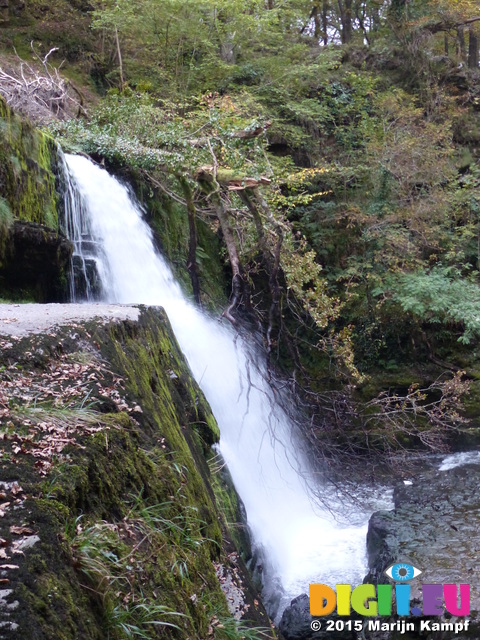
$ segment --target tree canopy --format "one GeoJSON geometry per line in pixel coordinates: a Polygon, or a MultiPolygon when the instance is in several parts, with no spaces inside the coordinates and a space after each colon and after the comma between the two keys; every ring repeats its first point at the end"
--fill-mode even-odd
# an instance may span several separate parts
{"type": "Polygon", "coordinates": [[[20,54],[28,58],[27,36],[45,55],[53,45],[59,49],[50,61],[66,59],[64,72],[85,99],[78,118],[56,119],[48,129],[68,149],[88,153],[146,183],[153,197],[174,203],[182,212],[189,230],[175,257],[186,265],[193,297],[199,304],[214,305],[202,289],[204,255],[198,241],[198,223],[206,224],[223,242],[223,267],[233,282],[222,312],[232,323],[252,322],[261,332],[271,361],[286,370],[318,421],[324,393],[348,389],[356,399],[385,389],[378,370],[398,380],[394,386],[408,388],[413,377],[429,386],[442,371],[476,366],[470,349],[478,343],[477,295],[480,260],[480,152],[479,9],[475,0],[118,0],[92,0],[88,3],[55,0],[47,15],[36,0],[29,5],[30,15],[11,16],[11,26],[3,28],[6,49],[9,36],[20,54]],[[61,40],[74,11],[78,11],[78,32],[61,40]]]}

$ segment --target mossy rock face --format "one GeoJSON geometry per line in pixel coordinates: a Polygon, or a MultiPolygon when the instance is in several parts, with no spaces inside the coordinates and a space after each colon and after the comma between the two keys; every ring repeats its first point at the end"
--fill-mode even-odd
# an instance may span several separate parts
{"type": "Polygon", "coordinates": [[[27,121],[11,111],[0,96],[0,297],[13,300],[33,300],[41,303],[66,300],[68,288],[67,275],[70,263],[71,245],[60,231],[59,212],[61,205],[56,188],[58,146],[53,139],[36,129],[27,121]]]}
{"type": "Polygon", "coordinates": [[[27,121],[12,112],[0,96],[0,194],[8,203],[15,219],[41,224],[52,229],[58,230],[59,226],[57,199],[55,188],[55,175],[57,168],[57,160],[58,146],[52,138],[36,129],[27,121]]]}
{"type": "Polygon", "coordinates": [[[215,495],[218,508],[221,512],[226,525],[226,534],[229,540],[231,540],[235,548],[240,554],[241,558],[244,563],[249,563],[252,558],[252,552],[250,535],[247,523],[246,511],[242,501],[236,491],[229,471],[221,455],[217,452],[214,456],[210,455],[209,466],[213,469],[211,480],[215,495]]]}
{"type": "MultiPolygon", "coordinates": [[[[0,489],[10,504],[0,522],[0,542],[5,561],[19,568],[4,570],[0,576],[8,580],[6,620],[9,635],[30,640],[123,638],[122,621],[138,625],[152,637],[203,640],[211,635],[211,625],[216,616],[229,615],[216,573],[216,565],[227,565],[234,547],[221,533],[226,531],[223,509],[218,509],[205,454],[219,437],[218,429],[205,398],[190,373],[162,309],[143,309],[139,320],[107,324],[96,321],[53,330],[21,340],[0,337],[0,381],[11,389],[10,401],[1,418],[5,434],[0,462],[0,489]],[[176,626],[155,626],[142,621],[143,607],[165,606],[159,618],[176,626]],[[15,555],[22,543],[22,554],[15,555]]],[[[251,591],[251,613],[268,625],[268,618],[251,591]]]]}

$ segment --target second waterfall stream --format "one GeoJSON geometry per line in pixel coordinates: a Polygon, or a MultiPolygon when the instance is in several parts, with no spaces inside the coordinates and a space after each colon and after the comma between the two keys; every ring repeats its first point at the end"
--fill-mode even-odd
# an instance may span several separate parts
{"type": "Polygon", "coordinates": [[[102,301],[113,303],[138,303],[161,306],[166,310],[181,348],[196,379],[210,404],[221,431],[220,449],[245,508],[254,546],[262,558],[263,572],[263,599],[270,614],[277,620],[292,598],[308,591],[309,582],[360,584],[366,572],[365,538],[370,511],[365,510],[345,518],[345,506],[335,492],[326,486],[316,486],[314,477],[309,471],[296,428],[274,397],[261,350],[238,336],[229,325],[203,313],[185,296],[165,260],[155,249],[150,228],[144,220],[141,210],[124,185],[84,157],[68,155],[66,161],[69,172],[66,189],[67,229],[80,265],[94,260],[100,280],[102,301]],[[324,496],[324,500],[318,501],[316,494],[324,496]]]}

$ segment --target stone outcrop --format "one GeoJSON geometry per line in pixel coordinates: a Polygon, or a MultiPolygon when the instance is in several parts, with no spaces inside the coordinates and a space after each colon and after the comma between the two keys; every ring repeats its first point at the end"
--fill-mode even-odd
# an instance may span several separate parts
{"type": "MultiPolygon", "coordinates": [[[[302,594],[291,601],[290,605],[285,610],[278,628],[284,640],[357,640],[358,634],[353,630],[336,630],[333,624],[333,630],[328,627],[327,622],[341,620],[338,616],[332,616],[320,618],[315,618],[310,615],[310,600],[308,594],[302,594]],[[312,627],[313,620],[321,624],[321,628],[312,627]]],[[[349,617],[352,621],[354,616],[349,617]]]]}
{"type": "Polygon", "coordinates": [[[58,197],[55,187],[55,176],[57,172],[57,161],[58,145],[52,138],[37,129],[25,119],[12,112],[0,95],[0,196],[8,205],[14,219],[40,224],[52,229],[59,230],[58,197]]]}
{"type": "MultiPolygon", "coordinates": [[[[441,584],[456,584],[467,583],[471,585],[471,603],[470,628],[468,633],[458,635],[447,631],[430,634],[414,633],[407,637],[435,638],[435,640],[455,638],[459,639],[480,637],[480,596],[477,589],[480,579],[480,570],[477,559],[480,546],[480,496],[478,490],[480,479],[480,465],[470,464],[445,471],[431,471],[419,474],[411,485],[403,485],[397,488],[394,494],[395,510],[388,512],[377,512],[370,519],[367,543],[370,571],[366,581],[385,583],[389,580],[383,575],[388,566],[396,562],[407,562],[423,572],[411,583],[412,595],[412,606],[421,605],[421,585],[430,583],[441,584]]],[[[387,637],[397,638],[394,633],[387,637]]],[[[419,619],[409,617],[409,621],[419,619]]]]}
{"type": "Polygon", "coordinates": [[[59,301],[66,298],[68,290],[68,274],[73,245],[62,234],[57,231],[38,224],[20,221],[15,221],[9,230],[4,253],[4,259],[0,265],[0,290],[4,296],[29,298],[41,302],[59,301]]]}
{"type": "Polygon", "coordinates": [[[61,200],[56,184],[58,149],[56,142],[27,121],[11,111],[0,96],[0,297],[15,299],[30,299],[39,302],[60,301],[65,299],[68,294],[66,273],[69,265],[71,250],[70,244],[62,234],[59,213],[61,209],[61,200]]]}
{"type": "MultiPolygon", "coordinates": [[[[421,631],[420,622],[427,618],[412,616],[405,618],[379,618],[380,622],[392,624],[391,631],[372,630],[366,617],[361,638],[368,640],[405,640],[419,638],[430,640],[464,640],[480,637],[480,596],[478,589],[480,574],[477,558],[480,547],[480,496],[478,490],[480,482],[480,464],[469,464],[444,471],[425,471],[418,474],[411,484],[398,486],[394,493],[394,510],[375,512],[370,519],[367,540],[367,548],[370,571],[363,582],[377,584],[390,583],[384,572],[391,565],[398,562],[409,563],[423,572],[411,582],[411,607],[422,607],[421,584],[471,584],[471,612],[468,630],[462,631],[435,629],[421,631]],[[414,630],[393,628],[398,619],[414,624],[414,630]]],[[[286,640],[319,640],[324,637],[349,639],[358,637],[349,630],[326,632],[326,618],[319,618],[323,630],[312,632],[308,596],[303,594],[292,601],[284,613],[278,629],[286,640]]],[[[464,618],[453,618],[448,614],[429,619],[432,623],[463,622],[464,618]]]]}

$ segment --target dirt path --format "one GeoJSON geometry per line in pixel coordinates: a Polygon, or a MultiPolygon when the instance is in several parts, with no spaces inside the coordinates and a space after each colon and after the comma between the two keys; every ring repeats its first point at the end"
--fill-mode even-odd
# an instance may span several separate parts
{"type": "Polygon", "coordinates": [[[108,320],[124,320],[128,319],[137,320],[140,312],[139,307],[134,305],[98,304],[88,303],[84,304],[0,304],[0,335],[6,335],[22,337],[31,334],[45,332],[55,326],[59,326],[77,321],[88,320],[99,317],[108,320]]]}

